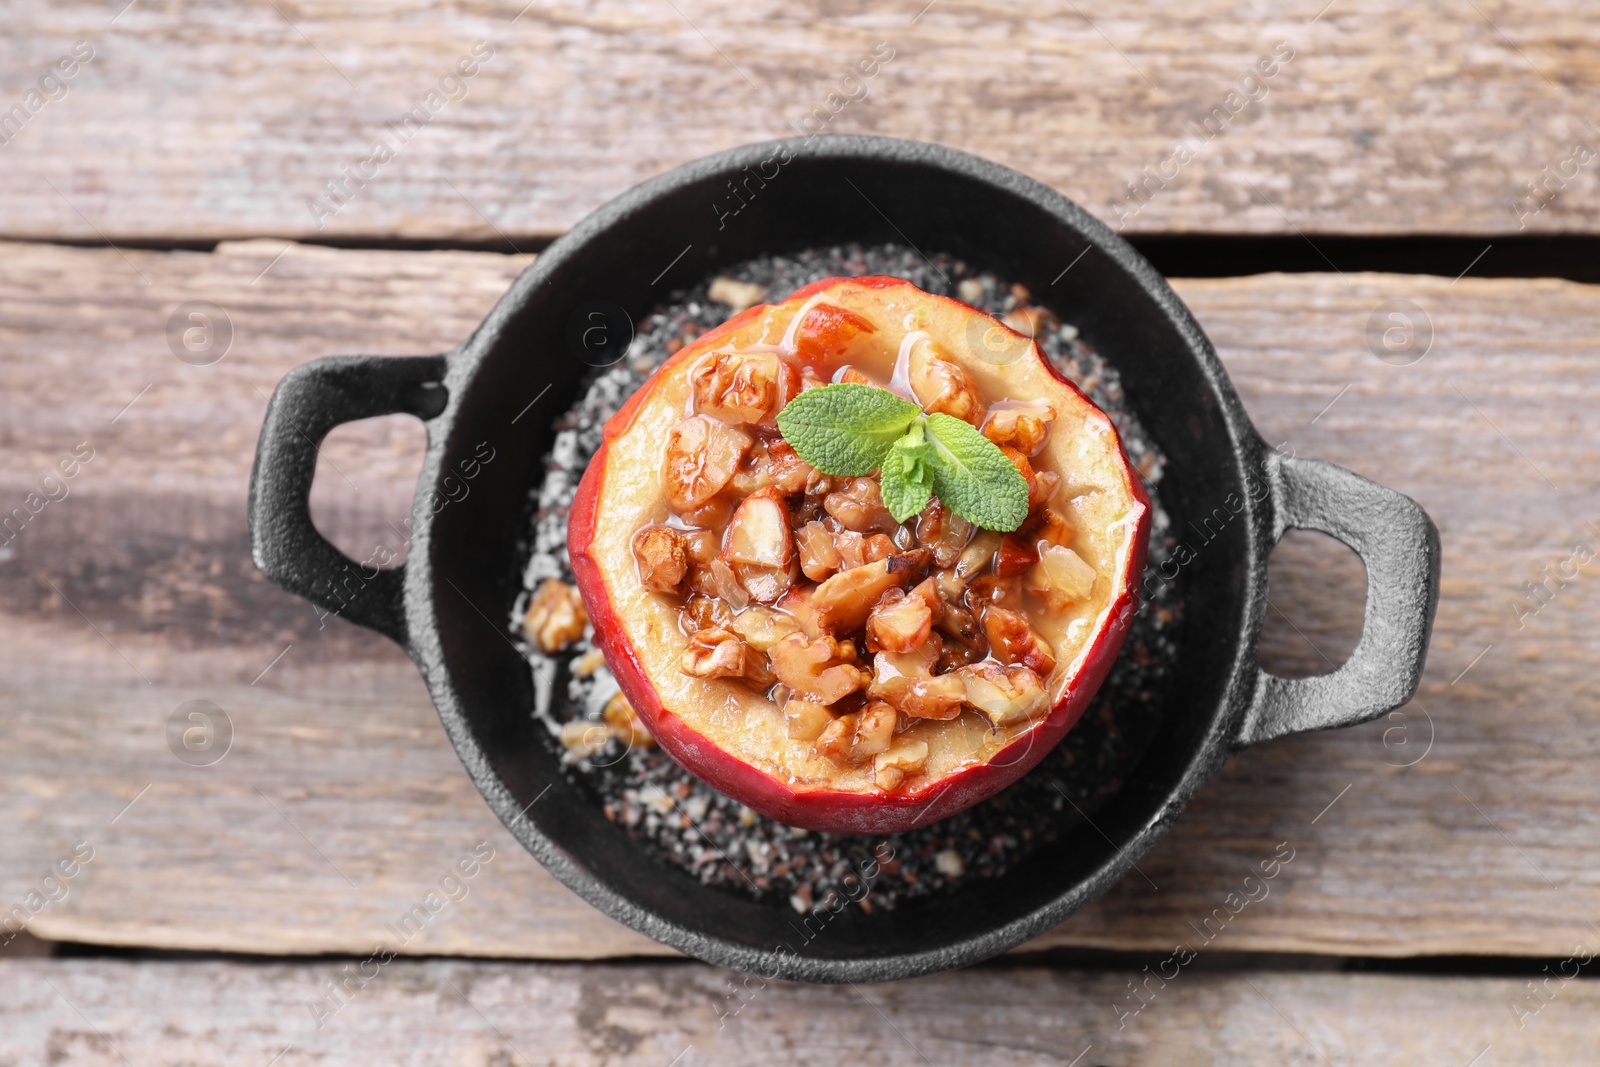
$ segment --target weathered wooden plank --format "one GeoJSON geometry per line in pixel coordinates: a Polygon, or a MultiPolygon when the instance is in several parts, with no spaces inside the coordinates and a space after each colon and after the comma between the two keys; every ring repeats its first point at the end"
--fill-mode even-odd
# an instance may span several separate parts
{"type": "Polygon", "coordinates": [[[80,239],[355,236],[521,240],[563,231],[585,212],[645,177],[718,149],[808,130],[874,133],[944,142],[1026,170],[1133,232],[1545,232],[1596,231],[1600,210],[1589,103],[1600,84],[1600,32],[1582,0],[1547,0],[1519,5],[1310,0],[1289,10],[1227,0],[1190,4],[1091,5],[1045,0],[1021,10],[995,0],[919,1],[862,9],[817,1],[557,3],[217,3],[202,10],[76,1],[64,4],[5,3],[5,108],[24,106],[0,172],[0,235],[80,239]],[[93,52],[55,99],[26,96],[77,40],[93,52]],[[469,80],[440,83],[479,41],[482,60],[469,80]],[[323,190],[353,172],[365,181],[342,205],[323,190]],[[893,52],[867,82],[849,80],[858,62],[893,52]],[[418,106],[434,110],[403,135],[389,127],[418,106]]]}
{"type": "Polygon", "coordinates": [[[1116,1010],[1128,997],[1126,973],[986,968],[887,985],[808,987],[749,979],[698,965],[572,965],[397,961],[273,965],[32,960],[0,968],[0,1055],[6,1062],[167,1063],[619,1064],[624,1065],[869,1062],[876,1064],[1248,1064],[1591,1063],[1600,993],[1593,982],[1551,980],[1545,1004],[1515,979],[1434,978],[1245,970],[1180,972],[1164,987],[1150,981],[1150,1000],[1136,1015],[1116,1010]],[[326,983],[344,981],[350,993],[342,1005],[330,998],[326,983]]]}
{"type": "MultiPolygon", "coordinates": [[[[0,494],[19,504],[46,466],[87,439],[96,456],[8,547],[0,577],[0,902],[17,903],[78,840],[97,849],[63,901],[40,906],[28,924],[40,937],[260,952],[361,951],[480,839],[499,850],[469,898],[409,949],[475,955],[582,956],[657,951],[644,940],[589,911],[521,853],[478,799],[449,749],[415,672],[385,640],[330,620],[265,584],[248,562],[242,504],[264,397],[287,368],[309,357],[346,351],[437,352],[467,333],[524,261],[486,254],[346,252],[293,247],[263,276],[282,244],[225,245],[217,254],[127,252],[10,244],[0,256],[0,494]],[[168,351],[163,324],[186,299],[210,299],[228,310],[237,336],[228,357],[207,368],[182,363],[168,351]],[[212,699],[232,716],[235,747],[220,764],[196,769],[173,758],[164,735],[172,711],[188,700],[212,699]]],[[[1600,324],[1596,289],[1568,283],[1328,274],[1180,282],[1268,438],[1365,472],[1418,497],[1444,531],[1444,588],[1429,670],[1407,720],[1282,741],[1236,758],[1140,867],[1159,890],[1137,877],[1041,941],[1171,952],[1284,840],[1297,850],[1264,899],[1228,923],[1215,948],[1333,952],[1547,954],[1565,950],[1600,913],[1600,884],[1591,861],[1598,816],[1586,760],[1600,745],[1593,707],[1597,622],[1592,563],[1520,624],[1512,605],[1524,581],[1563,564],[1577,539],[1593,544],[1600,381],[1592,346],[1600,324]],[[1372,310],[1392,298],[1412,299],[1432,318],[1432,351],[1408,368],[1379,361],[1365,339],[1372,310]]],[[[386,421],[342,430],[315,494],[330,530],[358,550],[401,513],[413,479],[415,439],[386,421]]],[[[1304,545],[1277,554],[1272,598],[1306,638],[1273,615],[1266,644],[1273,663],[1308,671],[1350,645],[1358,601],[1348,560],[1304,545]]]]}

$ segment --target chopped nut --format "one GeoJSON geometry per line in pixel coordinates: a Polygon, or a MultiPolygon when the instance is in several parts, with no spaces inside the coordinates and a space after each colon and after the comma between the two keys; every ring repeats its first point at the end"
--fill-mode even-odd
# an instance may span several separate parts
{"type": "Polygon", "coordinates": [[[939,643],[936,639],[908,653],[879,652],[874,658],[873,679],[868,691],[868,698],[886,702],[911,718],[951,719],[958,715],[966,693],[959,680],[951,676],[933,676],[932,669],[939,651],[939,643]]]}
{"type": "Polygon", "coordinates": [[[964,579],[969,578],[987,567],[1000,545],[1002,535],[993,531],[983,530],[976,534],[958,558],[955,564],[956,575],[964,579]]]}
{"type": "Polygon", "coordinates": [[[827,727],[835,720],[826,706],[806,698],[791,696],[783,705],[786,724],[786,734],[789,739],[804,741],[816,741],[827,727]]]}
{"type": "Polygon", "coordinates": [[[692,634],[680,661],[680,668],[686,674],[703,679],[736,678],[747,680],[759,686],[770,683],[770,671],[762,654],[747,645],[733,632],[718,628],[699,630],[692,634]]]}
{"type": "Polygon", "coordinates": [[[996,605],[1013,610],[1021,610],[1021,579],[1015,576],[1004,578],[991,574],[985,574],[973,579],[969,584],[965,598],[967,605],[976,612],[989,605],[996,605]]]}
{"type": "Polygon", "coordinates": [[[726,276],[717,276],[710,284],[707,295],[710,300],[728,305],[736,314],[764,301],[767,297],[767,289],[754,283],[738,281],[726,276]]]}
{"type": "Polygon", "coordinates": [[[966,697],[965,686],[954,676],[946,674],[914,682],[900,700],[897,708],[911,718],[941,720],[955,719],[959,714],[961,706],[966,697]]]}
{"type": "MultiPolygon", "coordinates": [[[[752,443],[748,435],[711,416],[701,414],[679,420],[668,432],[662,476],[663,487],[668,504],[679,513],[689,513],[704,506],[727,486],[752,443]]],[[[714,525],[696,521],[695,525],[714,525]]]]}
{"type": "Polygon", "coordinates": [[[981,711],[997,726],[1006,726],[1035,717],[1045,710],[1048,702],[1043,683],[1039,675],[1026,666],[1004,667],[992,661],[959,668],[953,675],[960,679],[966,690],[965,702],[981,711]]]}
{"type": "Polygon", "coordinates": [[[583,760],[603,748],[611,737],[606,726],[597,722],[579,720],[562,724],[559,730],[559,739],[573,760],[583,760]]]}
{"type": "Polygon", "coordinates": [[[588,619],[587,610],[576,588],[552,577],[543,581],[532,598],[524,618],[522,631],[526,639],[536,644],[545,653],[553,654],[562,651],[583,635],[588,619]]]}
{"type": "Polygon", "coordinates": [[[854,736],[851,745],[851,757],[857,761],[887,751],[893,738],[897,717],[896,710],[885,702],[874,702],[869,704],[859,713],[854,736]]]}
{"type": "Polygon", "coordinates": [[[1001,578],[1006,578],[1021,574],[1038,562],[1039,556],[1038,549],[1030,539],[1010,532],[1004,536],[994,559],[994,575],[1001,578]]]}
{"type": "Polygon", "coordinates": [[[780,439],[768,443],[768,456],[767,475],[773,484],[787,494],[803,493],[817,471],[797,455],[787,442],[780,439]]]}
{"type": "Polygon", "coordinates": [[[918,596],[909,597],[900,589],[894,588],[886,592],[871,612],[866,623],[867,649],[873,652],[882,651],[908,653],[927,642],[932,629],[933,613],[925,598],[918,596]]]}
{"type": "Polygon", "coordinates": [[[739,635],[745,642],[758,651],[767,652],[779,639],[801,630],[801,625],[792,615],[758,604],[753,604],[733,617],[726,627],[739,635]]]}
{"type": "Polygon", "coordinates": [[[943,506],[939,500],[934,499],[918,517],[915,532],[918,543],[933,550],[935,566],[946,568],[953,566],[959,558],[962,551],[971,540],[977,529],[974,525],[943,506]]]}
{"type": "Polygon", "coordinates": [[[806,637],[814,639],[823,633],[814,601],[816,586],[799,586],[793,589],[779,601],[777,608],[795,620],[806,637]]]}
{"type": "Polygon", "coordinates": [[[680,625],[684,626],[687,634],[697,630],[717,627],[730,628],[734,618],[732,610],[720,599],[713,595],[696,594],[690,597],[680,609],[680,625]]]}
{"type": "Polygon", "coordinates": [[[664,525],[650,524],[640,528],[633,536],[631,546],[641,584],[649,591],[666,594],[677,594],[688,572],[688,560],[682,536],[678,531],[664,525]]]}
{"type": "Polygon", "coordinates": [[[1036,339],[1043,332],[1054,329],[1059,326],[1059,322],[1048,309],[1037,306],[1021,306],[1004,315],[1001,321],[1010,328],[1030,338],[1036,339]]]}
{"type": "Polygon", "coordinates": [[[694,564],[709,564],[718,554],[720,547],[720,540],[713,530],[706,529],[687,530],[682,533],[683,543],[687,559],[694,564]]]}
{"type": "Polygon", "coordinates": [[[872,531],[887,533],[897,528],[898,524],[882,501],[879,482],[872,477],[857,477],[844,480],[836,485],[835,491],[826,495],[823,502],[825,510],[846,528],[861,533],[872,531]]]}
{"type": "Polygon", "coordinates": [[[1096,570],[1069,548],[1059,545],[1049,545],[1042,551],[1038,563],[1024,576],[1024,589],[1044,599],[1049,610],[1058,613],[1090,596],[1097,577],[1096,570]]]}
{"type": "Polygon", "coordinates": [[[912,345],[908,363],[909,386],[918,402],[927,413],[944,413],[978,426],[984,421],[985,407],[976,384],[963,368],[943,356],[943,351],[930,339],[921,339],[912,345]]]}
{"type": "Polygon", "coordinates": [[[929,753],[929,747],[925,741],[903,739],[873,758],[875,783],[881,789],[892,791],[900,787],[906,777],[923,769],[929,753]]]}
{"type": "Polygon", "coordinates": [[[946,601],[943,608],[941,617],[937,623],[940,632],[953,639],[955,644],[967,646],[975,650],[980,656],[987,651],[987,642],[974,613],[962,604],[946,601]]]}
{"type": "Polygon", "coordinates": [[[590,649],[573,661],[570,668],[571,672],[575,677],[584,678],[590,677],[605,665],[604,654],[598,649],[590,649]]]}
{"type": "Polygon", "coordinates": [[[610,734],[630,747],[653,748],[656,740],[645,727],[626,697],[620,692],[611,697],[602,709],[602,717],[610,734]]]}
{"type": "Polygon", "coordinates": [[[1035,472],[1034,482],[1030,485],[1029,502],[1030,508],[1036,508],[1054,498],[1060,488],[1061,477],[1057,472],[1049,470],[1041,470],[1035,472]]]}
{"type": "Polygon", "coordinates": [[[848,761],[858,715],[852,713],[838,717],[827,724],[815,740],[813,750],[818,755],[841,761],[848,761]]]}
{"type": "Polygon", "coordinates": [[[728,563],[719,558],[713,560],[705,570],[709,577],[709,593],[722,599],[736,612],[745,609],[750,602],[750,596],[728,563]]]}
{"type": "Polygon", "coordinates": [[[899,552],[900,548],[893,539],[886,535],[880,533],[866,536],[861,539],[863,563],[872,563],[884,559],[899,552]]]}
{"type": "Polygon", "coordinates": [[[830,705],[865,686],[870,679],[870,674],[855,664],[856,654],[853,645],[825,636],[810,641],[802,632],[781,639],[771,647],[768,653],[773,671],[777,678],[796,692],[823,704],[830,705]]]}
{"type": "Polygon", "coordinates": [[[814,747],[816,753],[841,762],[860,763],[889,750],[893,741],[897,717],[895,710],[883,702],[872,702],[859,712],[843,715],[825,725],[818,735],[814,747]]]}
{"type": "Polygon", "coordinates": [[[1048,437],[1050,424],[1055,418],[1054,410],[1043,404],[1023,407],[1008,407],[991,410],[982,428],[983,435],[998,446],[1014,448],[1029,457],[1036,456],[1042,449],[1048,437]]]}
{"type": "MultiPolygon", "coordinates": [[[[1047,545],[1068,546],[1076,532],[1071,522],[1058,512],[1051,508],[1039,506],[1034,508],[1026,522],[1017,532],[1030,538],[1042,552],[1047,545]]],[[[1046,472],[1042,472],[1039,477],[1043,478],[1046,472]]]]}
{"type": "Polygon", "coordinates": [[[952,848],[947,848],[935,855],[935,867],[942,874],[951,879],[960,877],[965,871],[965,864],[959,852],[952,848]]]}
{"type": "Polygon", "coordinates": [[[777,601],[793,585],[794,546],[786,507],[779,491],[770,487],[746,497],[738,506],[723,537],[721,560],[730,566],[735,577],[755,601],[769,603],[777,601]]]}
{"type": "Polygon", "coordinates": [[[795,539],[798,550],[801,570],[812,581],[822,581],[841,568],[841,558],[833,537],[821,522],[813,521],[807,523],[795,532],[795,539]]]}
{"type": "Polygon", "coordinates": [[[1054,653],[1049,644],[1031,625],[1023,615],[991,605],[985,609],[982,615],[985,631],[992,653],[1004,663],[1025,665],[1042,677],[1048,676],[1055,667],[1054,653]]]}
{"type": "Polygon", "coordinates": [[[854,632],[864,626],[873,607],[888,589],[902,587],[924,576],[931,554],[925,548],[908,553],[899,554],[838,573],[820,584],[812,598],[822,630],[837,634],[854,632]]]}
{"type": "Polygon", "coordinates": [[[958,283],[957,293],[960,300],[970,305],[976,305],[984,296],[984,287],[981,280],[974,278],[965,278],[958,283]]]}
{"type": "Polygon", "coordinates": [[[791,399],[801,391],[801,380],[798,370],[786,360],[773,353],[748,353],[733,351],[720,351],[701,358],[689,373],[697,411],[713,415],[729,423],[746,424],[770,420],[791,399]]]}

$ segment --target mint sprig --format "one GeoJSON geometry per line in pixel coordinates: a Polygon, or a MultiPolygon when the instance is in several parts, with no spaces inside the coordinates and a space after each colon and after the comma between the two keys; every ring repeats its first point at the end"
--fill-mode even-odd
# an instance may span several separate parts
{"type": "Polygon", "coordinates": [[[860,476],[879,469],[890,449],[922,414],[918,406],[884,389],[857,383],[839,383],[803,391],[780,410],[776,420],[781,434],[800,456],[818,470],[833,476],[860,476]]]}
{"type": "Polygon", "coordinates": [[[883,502],[898,523],[924,510],[934,494],[957,515],[981,527],[998,531],[1014,531],[1028,515],[1027,482],[1005,454],[969,423],[941,413],[924,415],[918,406],[880,388],[858,383],[840,383],[807,390],[788,403],[777,415],[778,429],[798,455],[818,470],[830,476],[860,476],[879,470],[883,502]]]}

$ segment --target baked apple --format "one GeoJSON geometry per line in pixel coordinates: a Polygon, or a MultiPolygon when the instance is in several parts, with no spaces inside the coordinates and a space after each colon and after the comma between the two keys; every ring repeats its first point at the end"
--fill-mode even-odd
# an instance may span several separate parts
{"type": "Polygon", "coordinates": [[[608,663],[640,719],[668,753],[705,782],[778,821],[819,831],[878,834],[910,829],[949,816],[995,793],[1032,768],[1073,726],[1105,678],[1134,614],[1148,536],[1149,504],[1109,418],[1052,368],[1033,341],[971,307],[887,276],[818,281],[779,304],[751,307],[673,355],[610,421],[571,506],[568,545],[576,580],[608,663]]]}

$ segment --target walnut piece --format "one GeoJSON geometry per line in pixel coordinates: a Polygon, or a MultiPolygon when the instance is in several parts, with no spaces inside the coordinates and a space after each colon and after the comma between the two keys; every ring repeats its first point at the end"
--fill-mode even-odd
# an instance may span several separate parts
{"type": "Polygon", "coordinates": [[[762,654],[745,644],[736,633],[720,628],[701,629],[692,634],[681,658],[680,667],[685,674],[704,679],[732,678],[746,680],[760,687],[771,684],[771,673],[762,654]]]}
{"type": "Polygon", "coordinates": [[[678,594],[688,571],[689,563],[682,535],[670,527],[658,524],[650,524],[640,528],[633,536],[631,546],[641,584],[650,591],[665,594],[678,594]]]}
{"type": "Polygon", "coordinates": [[[782,494],[773,486],[749,495],[739,504],[724,534],[720,558],[731,567],[735,577],[753,600],[763,603],[775,602],[786,593],[793,583],[793,568],[795,552],[787,509],[782,494]]]}
{"type": "Polygon", "coordinates": [[[1046,709],[1048,701],[1042,680],[1034,671],[1024,666],[1005,667],[992,661],[959,668],[954,674],[964,685],[966,691],[965,702],[985,714],[997,726],[1006,726],[1035,717],[1046,709]]]}
{"type": "Polygon", "coordinates": [[[1027,619],[1021,614],[991,605],[985,609],[982,616],[986,635],[993,655],[1004,663],[1025,666],[1045,678],[1053,671],[1055,664],[1054,653],[1047,640],[1035,631],[1027,619]]]}
{"type": "Polygon", "coordinates": [[[943,506],[936,497],[918,517],[915,530],[917,542],[933,551],[935,567],[943,568],[952,567],[960,557],[963,550],[971,540],[977,529],[974,525],[943,506]]]}
{"type": "Polygon", "coordinates": [[[873,477],[853,477],[836,482],[834,491],[826,495],[823,502],[825,510],[847,529],[859,533],[874,532],[887,533],[898,528],[898,524],[882,501],[879,482],[873,477]]]}
{"type": "Polygon", "coordinates": [[[602,717],[611,736],[616,738],[629,747],[649,748],[655,746],[655,739],[645,727],[626,697],[620,691],[609,699],[602,710],[602,717]]]}
{"type": "Polygon", "coordinates": [[[703,520],[709,516],[690,515],[710,503],[730,482],[752,444],[748,435],[716,418],[702,414],[681,419],[669,429],[662,472],[663,489],[668,505],[697,525],[713,525],[703,520]]]}
{"type": "Polygon", "coordinates": [[[825,636],[810,640],[801,632],[783,638],[773,645],[768,653],[773,673],[793,691],[822,704],[830,705],[865,686],[871,676],[857,665],[854,645],[825,636]]]}
{"type": "Polygon", "coordinates": [[[565,723],[560,726],[558,736],[563,746],[573,760],[583,760],[606,746],[611,734],[607,727],[600,723],[584,720],[578,720],[565,723]]]}
{"type": "Polygon", "coordinates": [[[821,629],[836,634],[852,633],[862,628],[875,604],[890,588],[901,588],[925,574],[932,555],[925,548],[899,554],[841,572],[829,578],[818,586],[812,598],[821,629]]]}
{"type": "Polygon", "coordinates": [[[927,579],[909,595],[897,588],[891,589],[882,596],[865,622],[868,651],[911,652],[928,641],[937,612],[942,614],[942,604],[932,579],[927,579]]]}
{"type": "Polygon", "coordinates": [[[906,777],[923,769],[929,754],[929,746],[925,741],[901,739],[883,752],[875,756],[873,761],[875,785],[886,791],[893,791],[902,785],[906,777]]]}
{"type": "Polygon", "coordinates": [[[551,578],[543,581],[532,597],[523,621],[522,631],[525,638],[534,643],[545,653],[552,654],[562,651],[583,635],[588,622],[588,613],[576,588],[558,579],[551,578]]]}
{"type": "Polygon", "coordinates": [[[798,369],[775,353],[752,353],[720,351],[701,358],[690,372],[689,377],[697,411],[715,416],[728,423],[749,424],[768,421],[802,389],[798,369]]]}
{"type": "Polygon", "coordinates": [[[710,300],[728,305],[735,314],[764,301],[768,294],[766,288],[754,283],[742,282],[726,276],[717,276],[710,284],[707,295],[710,300]]]}
{"type": "Polygon", "coordinates": [[[783,707],[786,724],[786,735],[789,739],[815,742],[834,719],[826,706],[804,697],[790,695],[783,707]]]}
{"type": "Polygon", "coordinates": [[[997,445],[1016,449],[1029,457],[1035,456],[1044,448],[1055,413],[1048,405],[1039,404],[1020,407],[1009,407],[991,410],[982,428],[983,435],[997,445]]]}
{"type": "Polygon", "coordinates": [[[810,521],[794,532],[801,570],[809,580],[821,582],[841,568],[841,558],[833,537],[820,521],[810,521]]]}
{"type": "Polygon", "coordinates": [[[966,692],[959,680],[952,675],[934,676],[933,671],[941,647],[936,638],[908,653],[879,652],[873,659],[873,681],[868,690],[868,698],[886,702],[911,718],[952,719],[958,716],[966,692]]]}
{"type": "Polygon", "coordinates": [[[893,739],[897,716],[893,708],[883,702],[872,702],[859,712],[843,715],[829,722],[818,735],[814,747],[816,753],[839,762],[859,763],[889,750],[893,739]]]}
{"type": "Polygon", "coordinates": [[[910,387],[917,401],[927,413],[944,413],[978,426],[984,422],[985,406],[976,384],[964,369],[944,357],[943,351],[932,340],[923,338],[912,345],[908,360],[908,378],[910,387]]]}

